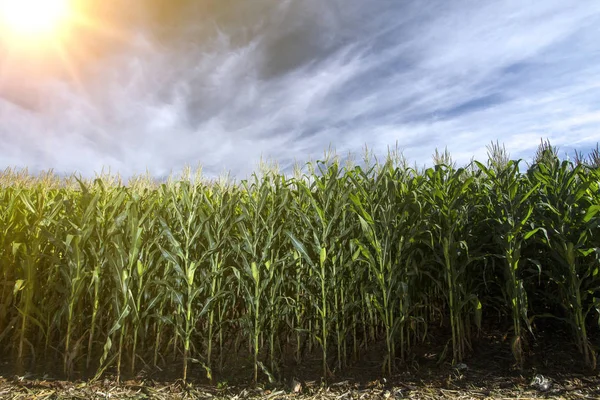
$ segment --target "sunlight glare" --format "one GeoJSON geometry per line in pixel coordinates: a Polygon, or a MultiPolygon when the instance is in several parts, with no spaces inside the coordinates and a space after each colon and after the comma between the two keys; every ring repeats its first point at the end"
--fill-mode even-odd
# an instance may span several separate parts
{"type": "Polygon", "coordinates": [[[8,33],[12,36],[12,39],[36,39],[34,40],[47,39],[51,36],[57,35],[62,25],[66,23],[70,13],[70,4],[69,0],[0,0],[0,18],[3,34],[8,33]]]}

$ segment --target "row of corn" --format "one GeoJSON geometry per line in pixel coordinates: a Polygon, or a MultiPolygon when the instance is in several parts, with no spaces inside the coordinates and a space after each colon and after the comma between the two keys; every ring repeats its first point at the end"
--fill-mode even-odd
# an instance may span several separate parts
{"type": "Polygon", "coordinates": [[[126,186],[106,178],[91,181],[39,179],[6,171],[0,183],[0,357],[16,371],[57,368],[66,376],[116,374],[117,378],[178,363],[184,381],[192,368],[212,379],[213,373],[227,367],[224,356],[249,357],[254,381],[278,375],[287,362],[302,363],[307,354],[321,358],[323,376],[344,368],[378,345],[385,349],[381,362],[383,373],[390,374],[410,358],[412,347],[431,339],[432,332],[445,332],[447,360],[457,363],[468,357],[479,334],[498,322],[508,337],[515,364],[522,367],[540,321],[553,320],[570,332],[571,343],[591,369],[596,366],[600,308],[600,169],[590,163],[562,161],[546,150],[530,166],[492,154],[486,163],[474,162],[464,168],[441,162],[429,169],[411,168],[392,155],[385,162],[344,166],[336,159],[309,164],[306,172],[291,178],[271,171],[241,182],[209,181],[193,175],[161,184],[140,180],[126,186]]]}

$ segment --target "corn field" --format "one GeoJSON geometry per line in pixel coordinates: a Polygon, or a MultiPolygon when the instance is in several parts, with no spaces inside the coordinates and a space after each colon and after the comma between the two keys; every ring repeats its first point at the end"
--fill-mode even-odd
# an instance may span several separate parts
{"type": "Polygon", "coordinates": [[[546,147],[532,164],[508,160],[496,146],[488,161],[458,169],[445,154],[432,168],[412,168],[393,154],[384,161],[352,166],[333,159],[308,164],[306,172],[292,177],[269,171],[238,183],[205,180],[190,174],[161,184],[141,179],[125,185],[105,177],[86,181],[73,178],[34,177],[7,170],[0,179],[0,359],[16,372],[53,368],[53,373],[70,378],[77,376],[130,376],[144,369],[177,366],[183,379],[190,379],[192,369],[212,380],[235,357],[247,359],[254,369],[249,379],[260,381],[279,375],[287,363],[301,364],[309,354],[318,357],[325,378],[355,362],[371,349],[380,348],[382,373],[391,374],[409,360],[414,347],[426,342],[434,332],[446,332],[447,350],[439,357],[457,364],[471,355],[475,340],[496,321],[500,321],[517,366],[522,366],[532,342],[536,339],[538,322],[551,318],[570,332],[570,346],[581,355],[590,369],[596,366],[600,311],[600,170],[593,160],[562,161],[546,147]]]}

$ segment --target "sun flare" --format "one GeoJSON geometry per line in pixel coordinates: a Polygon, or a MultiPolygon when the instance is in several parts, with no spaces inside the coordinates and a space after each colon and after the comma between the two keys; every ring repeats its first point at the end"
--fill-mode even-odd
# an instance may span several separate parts
{"type": "Polygon", "coordinates": [[[33,40],[47,39],[52,36],[57,35],[69,18],[71,9],[69,0],[0,0],[0,20],[3,35],[8,35],[15,40],[20,40],[24,39],[33,40]]]}
{"type": "Polygon", "coordinates": [[[113,13],[115,9],[113,2],[100,0],[0,0],[0,101],[3,97],[20,98],[35,90],[35,83],[53,79],[71,83],[79,90],[83,90],[83,75],[87,65],[92,65],[98,57],[114,47],[135,44],[127,29],[120,29],[119,21],[113,13]],[[31,82],[32,89],[26,88],[23,82],[31,82]],[[13,90],[6,89],[11,83],[13,90]]]}

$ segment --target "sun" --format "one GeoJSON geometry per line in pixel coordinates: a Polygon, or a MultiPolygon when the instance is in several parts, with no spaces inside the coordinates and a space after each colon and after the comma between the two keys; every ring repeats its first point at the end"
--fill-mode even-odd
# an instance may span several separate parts
{"type": "MultiPolygon", "coordinates": [[[[82,93],[86,94],[85,75],[87,66],[93,66],[100,55],[120,46],[139,46],[137,36],[133,35],[128,25],[121,27],[122,21],[119,7],[115,7],[115,1],[99,0],[0,0],[0,100],[13,98],[21,105],[20,99],[37,97],[38,86],[41,91],[47,82],[59,82],[71,84],[82,93]]],[[[116,2],[128,2],[125,0],[116,0],[116,2]]]]}
{"type": "Polygon", "coordinates": [[[2,35],[8,35],[13,40],[37,40],[48,39],[59,34],[69,18],[71,11],[70,0],[0,0],[0,23],[2,35]]]}

